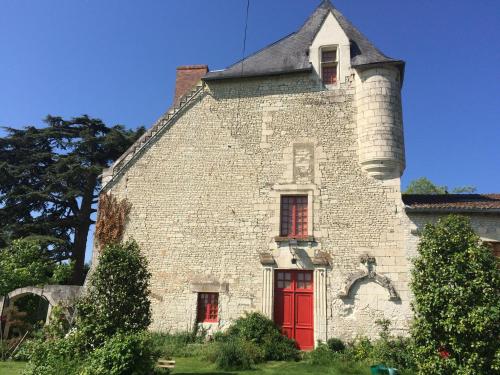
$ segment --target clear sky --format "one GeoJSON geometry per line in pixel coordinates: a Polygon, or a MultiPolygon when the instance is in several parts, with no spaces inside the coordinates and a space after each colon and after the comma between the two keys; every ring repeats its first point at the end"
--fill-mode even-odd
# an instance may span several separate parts
{"type": "MultiPolygon", "coordinates": [[[[241,58],[246,0],[0,0],[0,126],[42,125],[42,119],[48,114],[68,117],[85,114],[103,119],[108,125],[122,124],[128,127],[149,126],[171,105],[176,66],[188,64],[208,64],[211,69],[224,68],[241,58]]],[[[332,3],[380,49],[389,56],[407,61],[403,95],[403,105],[407,166],[403,178],[403,187],[413,179],[424,176],[443,186],[474,185],[483,193],[500,191],[500,0],[337,0],[332,3]]],[[[252,52],[298,29],[320,1],[316,0],[250,0],[247,52],[252,52]]]]}

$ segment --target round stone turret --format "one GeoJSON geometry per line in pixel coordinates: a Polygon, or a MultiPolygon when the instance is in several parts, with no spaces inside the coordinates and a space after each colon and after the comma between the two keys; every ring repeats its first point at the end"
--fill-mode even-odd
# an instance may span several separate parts
{"type": "Polygon", "coordinates": [[[359,70],[356,82],[357,119],[359,147],[359,161],[363,170],[367,172],[369,176],[379,179],[400,178],[405,167],[405,158],[401,100],[401,88],[400,71],[394,66],[378,66],[370,69],[359,70]]]}

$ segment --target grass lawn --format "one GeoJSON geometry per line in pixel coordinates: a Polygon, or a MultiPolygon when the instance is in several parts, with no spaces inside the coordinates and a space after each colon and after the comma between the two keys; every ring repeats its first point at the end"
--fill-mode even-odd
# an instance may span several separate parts
{"type": "Polygon", "coordinates": [[[4,362],[0,361],[0,374],[3,375],[20,375],[26,364],[27,363],[21,362],[16,362],[8,361],[4,362]]]}
{"type": "Polygon", "coordinates": [[[172,374],[179,375],[210,374],[211,375],[235,375],[239,374],[244,375],[293,375],[306,374],[345,375],[369,375],[370,371],[368,367],[362,366],[353,369],[352,366],[339,364],[334,367],[318,367],[312,366],[304,362],[270,362],[256,366],[255,370],[243,371],[225,371],[217,370],[214,365],[196,358],[176,358],[176,367],[172,374]]]}
{"type": "MultiPolygon", "coordinates": [[[[225,371],[217,370],[213,364],[201,360],[197,358],[176,358],[176,368],[172,374],[175,375],[193,375],[197,374],[214,375],[289,375],[309,374],[312,375],[316,374],[335,375],[370,375],[369,369],[362,366],[353,369],[351,365],[344,365],[340,364],[333,367],[318,367],[312,366],[304,362],[271,362],[259,365],[254,370],[244,371],[225,371]]],[[[26,364],[23,362],[0,362],[0,375],[20,375],[26,364]]]]}

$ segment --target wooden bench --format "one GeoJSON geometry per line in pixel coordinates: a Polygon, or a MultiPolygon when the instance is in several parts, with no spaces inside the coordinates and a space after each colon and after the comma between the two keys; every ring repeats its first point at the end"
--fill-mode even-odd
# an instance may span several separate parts
{"type": "Polygon", "coordinates": [[[159,359],[157,363],[157,367],[161,368],[174,369],[175,367],[175,360],[173,360],[159,359]]]}

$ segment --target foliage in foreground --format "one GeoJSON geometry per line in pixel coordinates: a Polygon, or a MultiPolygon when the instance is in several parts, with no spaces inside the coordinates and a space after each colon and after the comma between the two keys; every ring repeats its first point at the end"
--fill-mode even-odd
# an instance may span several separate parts
{"type": "Polygon", "coordinates": [[[90,277],[87,293],[78,303],[78,317],[77,328],[83,332],[88,338],[88,342],[91,347],[97,347],[101,345],[110,337],[119,332],[138,332],[147,329],[151,321],[151,311],[149,298],[150,290],[149,282],[150,278],[146,259],[140,252],[139,246],[133,240],[123,244],[112,244],[105,247],[100,256],[98,264],[90,277]]]}
{"type": "Polygon", "coordinates": [[[44,250],[42,242],[38,240],[21,239],[19,240],[14,240],[10,245],[3,249],[0,249],[0,295],[3,296],[15,289],[27,286],[51,283],[57,284],[67,282],[71,274],[71,265],[67,264],[57,265],[44,250]]]}
{"type": "Polygon", "coordinates": [[[90,279],[87,293],[78,304],[79,316],[74,327],[60,323],[59,319],[54,319],[45,332],[45,337],[36,344],[30,354],[30,363],[25,375],[99,375],[103,374],[120,375],[134,374],[141,375],[152,374],[157,359],[160,354],[155,348],[152,338],[145,330],[150,323],[149,280],[150,275],[148,271],[146,262],[135,242],[129,242],[125,244],[115,244],[107,246],[101,254],[100,261],[90,279]]]}
{"type": "MultiPolygon", "coordinates": [[[[259,346],[264,352],[264,360],[269,361],[274,360],[278,361],[283,360],[298,360],[299,352],[296,348],[294,341],[282,335],[279,329],[274,322],[260,313],[254,312],[248,313],[244,316],[236,320],[234,324],[230,327],[225,335],[226,338],[233,338],[239,339],[253,343],[259,346]]],[[[220,337],[224,341],[224,336],[220,337]]]]}
{"type": "Polygon", "coordinates": [[[316,349],[306,354],[305,360],[312,365],[317,366],[334,366],[346,368],[355,364],[364,365],[366,369],[369,365],[380,364],[398,369],[403,374],[415,374],[415,364],[412,352],[413,350],[413,344],[411,338],[398,337],[390,336],[389,331],[390,321],[384,319],[375,322],[381,327],[380,337],[376,340],[370,340],[365,337],[358,337],[353,341],[345,344],[340,340],[335,338],[328,340],[327,344],[320,343],[316,349]]]}
{"type": "Polygon", "coordinates": [[[428,224],[424,229],[419,246],[419,256],[414,260],[413,279],[411,285],[415,298],[414,305],[415,318],[412,331],[416,346],[415,351],[420,374],[491,374],[500,372],[500,272],[498,261],[492,254],[490,249],[481,244],[479,237],[475,234],[467,218],[453,215],[438,220],[436,225],[428,224]]]}
{"type": "Polygon", "coordinates": [[[129,334],[118,333],[105,342],[103,346],[93,351],[86,360],[85,368],[80,375],[122,375],[126,374],[143,375],[148,375],[152,374],[155,368],[155,364],[160,355],[154,348],[150,337],[147,333],[129,334]]]}

